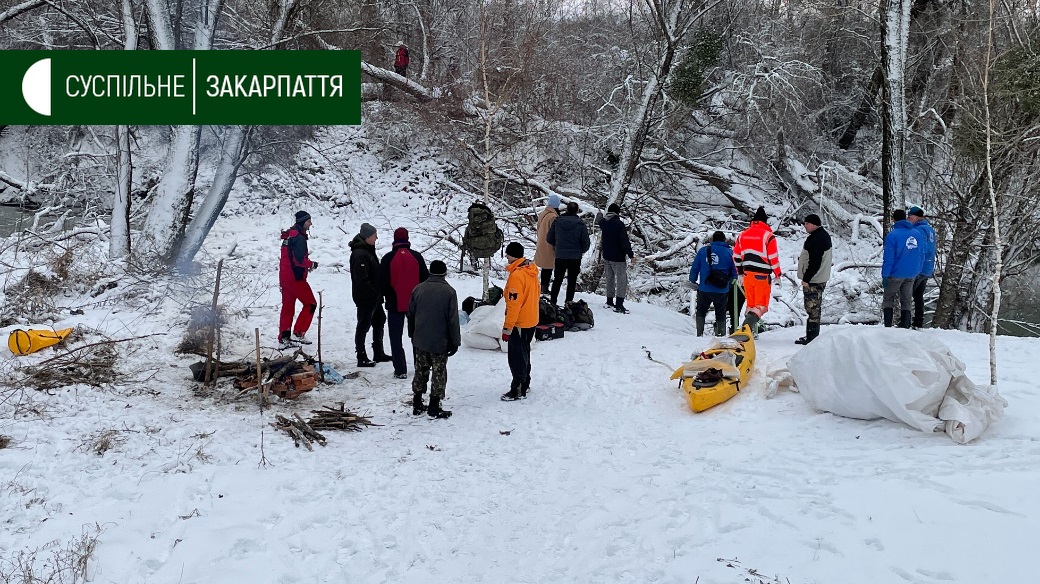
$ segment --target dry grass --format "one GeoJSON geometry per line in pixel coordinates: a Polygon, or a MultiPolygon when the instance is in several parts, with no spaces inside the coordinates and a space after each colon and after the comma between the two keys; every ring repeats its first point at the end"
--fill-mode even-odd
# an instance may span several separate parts
{"type": "Polygon", "coordinates": [[[103,530],[98,524],[85,526],[81,535],[67,542],[64,547],[56,548],[54,544],[31,550],[22,550],[12,554],[8,557],[0,557],[0,584],[78,584],[87,582],[90,575],[88,571],[90,561],[99,543],[99,538],[103,530]]]}

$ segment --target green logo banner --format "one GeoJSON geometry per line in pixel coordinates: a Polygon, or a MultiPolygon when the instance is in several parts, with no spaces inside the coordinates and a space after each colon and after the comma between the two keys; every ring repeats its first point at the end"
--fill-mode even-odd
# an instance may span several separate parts
{"type": "Polygon", "coordinates": [[[0,86],[0,125],[357,125],[361,123],[360,95],[361,75],[360,51],[264,51],[0,51],[0,74],[9,81],[0,86]]]}

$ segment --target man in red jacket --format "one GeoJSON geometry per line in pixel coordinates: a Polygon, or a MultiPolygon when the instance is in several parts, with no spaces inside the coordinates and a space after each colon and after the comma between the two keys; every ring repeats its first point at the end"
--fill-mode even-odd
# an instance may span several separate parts
{"type": "Polygon", "coordinates": [[[296,223],[280,234],[282,242],[279,269],[279,277],[282,299],[279,328],[279,341],[283,349],[296,344],[311,344],[305,335],[308,330],[317,307],[316,299],[307,281],[307,274],[318,267],[318,263],[310,260],[307,241],[308,231],[312,224],[311,216],[306,211],[300,211],[295,214],[296,223]],[[301,302],[304,306],[292,330],[293,336],[289,338],[297,300],[301,302]]]}
{"type": "Polygon", "coordinates": [[[748,228],[737,237],[733,250],[738,276],[742,283],[747,303],[747,310],[744,323],[750,325],[753,332],[757,334],[757,326],[762,316],[768,311],[771,294],[771,286],[774,280],[778,282],[781,275],[776,239],[767,223],[768,217],[763,207],[759,206],[748,228]]]}
{"type": "Polygon", "coordinates": [[[394,366],[394,378],[407,379],[407,363],[403,343],[403,335],[405,320],[409,310],[409,304],[413,291],[419,283],[426,281],[429,275],[426,263],[421,254],[410,248],[409,235],[406,228],[400,227],[395,230],[392,250],[382,257],[379,270],[379,279],[381,291],[385,300],[391,349],[391,354],[394,366]]]}
{"type": "Polygon", "coordinates": [[[402,41],[398,41],[397,46],[394,63],[393,64],[395,72],[403,77],[406,76],[407,68],[410,60],[407,46],[402,41]]]}

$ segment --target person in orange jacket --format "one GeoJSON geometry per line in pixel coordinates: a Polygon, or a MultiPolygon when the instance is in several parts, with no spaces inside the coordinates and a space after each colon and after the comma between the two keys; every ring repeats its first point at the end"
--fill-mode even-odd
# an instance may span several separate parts
{"type": "Polygon", "coordinates": [[[531,346],[539,319],[539,306],[540,290],[537,265],[524,257],[525,249],[519,242],[512,242],[506,248],[505,254],[509,263],[506,269],[509,273],[504,292],[506,307],[505,318],[502,331],[502,340],[507,342],[508,361],[512,377],[510,391],[500,397],[504,401],[514,401],[526,397],[531,383],[531,346]]]}
{"type": "Polygon", "coordinates": [[[757,326],[763,315],[768,311],[771,294],[771,286],[774,280],[779,283],[781,274],[776,239],[770,227],[767,223],[768,217],[763,207],[759,207],[754,215],[749,227],[738,236],[733,249],[734,259],[738,273],[738,278],[742,283],[747,303],[747,310],[744,321],[757,335],[757,326]]]}

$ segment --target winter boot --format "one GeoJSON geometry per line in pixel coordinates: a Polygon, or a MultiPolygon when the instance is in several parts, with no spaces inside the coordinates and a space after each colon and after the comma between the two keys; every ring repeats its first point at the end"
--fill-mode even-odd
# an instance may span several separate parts
{"type": "Polygon", "coordinates": [[[725,327],[726,329],[725,321],[721,322],[716,321],[714,324],[714,333],[716,337],[721,337],[725,336],[725,327]]]}
{"type": "Polygon", "coordinates": [[[290,331],[282,331],[279,336],[279,350],[285,350],[298,345],[293,342],[290,336],[290,331]]]}
{"type": "Polygon", "coordinates": [[[307,338],[305,333],[293,333],[293,341],[298,344],[303,345],[308,345],[313,343],[307,338]]]}
{"type": "Polygon", "coordinates": [[[912,315],[912,311],[906,310],[901,310],[900,315],[899,326],[900,328],[909,329],[911,326],[912,315]]]}
{"type": "Polygon", "coordinates": [[[742,324],[749,326],[753,336],[756,340],[758,337],[760,319],[759,315],[753,312],[747,312],[745,318],[744,323],[742,324]]]}
{"type": "Polygon", "coordinates": [[[697,337],[703,336],[705,327],[705,317],[701,316],[695,316],[696,329],[696,333],[697,337]]]}
{"type": "Polygon", "coordinates": [[[511,386],[510,391],[502,395],[501,398],[502,401],[515,401],[521,399],[520,389],[518,385],[514,382],[511,386]]]}
{"type": "Polygon", "coordinates": [[[413,393],[413,415],[417,416],[427,411],[427,407],[423,402],[423,395],[420,393],[413,393]]]}
{"type": "Polygon", "coordinates": [[[883,311],[884,327],[893,327],[894,308],[884,308],[883,311]]]}
{"type": "Polygon", "coordinates": [[[615,312],[622,314],[627,314],[631,312],[624,306],[624,297],[618,297],[616,303],[615,312]]]}
{"type": "Polygon", "coordinates": [[[363,351],[357,352],[357,367],[375,367],[376,363],[368,358],[367,354],[363,351]]]}
{"type": "Polygon", "coordinates": [[[604,307],[604,308],[608,308],[612,309],[616,308],[616,306],[614,302],[614,297],[607,297],[606,303],[604,307]]]}
{"type": "Polygon", "coordinates": [[[392,357],[386,354],[383,348],[382,343],[373,343],[372,347],[373,349],[373,357],[372,359],[375,363],[390,362],[392,361],[392,357]]]}
{"type": "Polygon", "coordinates": [[[440,399],[436,397],[431,397],[428,410],[428,413],[430,417],[438,419],[446,419],[452,416],[452,412],[447,410],[441,409],[440,404],[440,399]]]}
{"type": "Polygon", "coordinates": [[[529,387],[527,387],[521,386],[520,391],[520,398],[522,399],[526,399],[528,393],[529,387]]]}
{"type": "Polygon", "coordinates": [[[795,341],[796,344],[802,345],[806,345],[808,344],[819,335],[820,323],[807,323],[806,328],[806,335],[795,341]]]}

